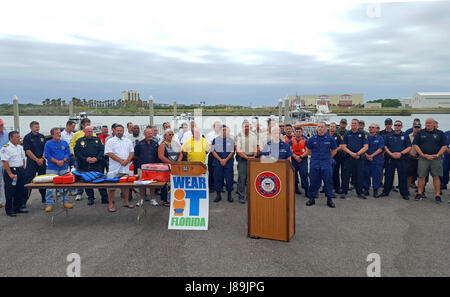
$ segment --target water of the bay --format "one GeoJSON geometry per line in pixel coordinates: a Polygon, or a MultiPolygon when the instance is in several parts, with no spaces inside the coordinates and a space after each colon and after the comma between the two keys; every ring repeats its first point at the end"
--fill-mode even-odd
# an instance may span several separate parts
{"type": "MultiPolygon", "coordinates": [[[[357,118],[366,122],[366,128],[372,123],[379,124],[384,130],[384,120],[388,117],[394,120],[401,120],[405,130],[411,127],[414,118],[419,118],[424,126],[426,118],[432,117],[439,122],[439,129],[445,131],[450,130],[450,115],[446,114],[414,114],[410,116],[354,116],[350,115],[346,116],[337,116],[331,117],[331,121],[339,122],[341,118],[346,118],[350,124],[351,119],[357,118]]],[[[20,116],[20,134],[23,136],[29,132],[29,123],[32,121],[39,121],[42,134],[49,134],[50,129],[54,127],[64,127],[68,119],[68,116],[20,116]]],[[[252,116],[204,116],[195,119],[198,124],[202,127],[204,134],[211,129],[215,121],[220,121],[230,127],[232,135],[236,135],[241,129],[241,125],[244,119],[252,121],[252,116]]],[[[129,122],[139,125],[145,125],[149,124],[149,116],[89,116],[93,124],[98,125],[102,124],[110,126],[114,123],[119,123],[125,126],[129,122]]],[[[154,116],[154,124],[159,125],[166,121],[170,122],[173,128],[173,116],[154,116]]],[[[13,116],[0,116],[5,121],[5,127],[13,127],[13,116]]],[[[267,116],[260,116],[259,119],[263,127],[266,125],[267,116]]]]}

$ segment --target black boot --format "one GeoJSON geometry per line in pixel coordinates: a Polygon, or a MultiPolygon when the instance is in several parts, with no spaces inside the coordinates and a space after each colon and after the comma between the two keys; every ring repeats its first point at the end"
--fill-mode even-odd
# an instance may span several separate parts
{"type": "Polygon", "coordinates": [[[332,198],[328,198],[327,201],[327,206],[331,208],[335,208],[335,205],[333,201],[332,202],[332,198]]]}
{"type": "Polygon", "coordinates": [[[373,197],[375,198],[379,198],[378,189],[374,190],[373,191],[373,197]]]}
{"type": "Polygon", "coordinates": [[[221,196],[221,192],[219,191],[218,190],[217,195],[214,201],[214,202],[218,202],[222,200],[221,196]]]}
{"type": "Polygon", "coordinates": [[[227,198],[229,202],[233,202],[234,200],[232,197],[232,192],[230,192],[232,191],[228,192],[228,198],[227,198]]]}
{"type": "Polygon", "coordinates": [[[86,205],[90,206],[94,204],[94,198],[88,198],[88,204],[86,205]]]}
{"type": "Polygon", "coordinates": [[[313,198],[309,198],[309,199],[306,204],[306,206],[311,206],[315,204],[315,199],[313,198]]]}

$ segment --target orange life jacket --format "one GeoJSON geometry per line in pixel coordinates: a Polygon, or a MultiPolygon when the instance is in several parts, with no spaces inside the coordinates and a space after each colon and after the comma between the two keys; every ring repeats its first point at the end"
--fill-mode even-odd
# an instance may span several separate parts
{"type": "Polygon", "coordinates": [[[306,139],[302,137],[303,138],[299,141],[297,141],[295,137],[292,137],[291,141],[292,143],[292,147],[291,147],[294,154],[299,155],[301,155],[306,152],[306,139]]]}
{"type": "MultiPolygon", "coordinates": [[[[288,136],[286,135],[284,136],[285,140],[284,142],[289,143],[290,140],[288,136]]],[[[293,135],[291,135],[291,139],[294,138],[296,137],[293,135]]]]}

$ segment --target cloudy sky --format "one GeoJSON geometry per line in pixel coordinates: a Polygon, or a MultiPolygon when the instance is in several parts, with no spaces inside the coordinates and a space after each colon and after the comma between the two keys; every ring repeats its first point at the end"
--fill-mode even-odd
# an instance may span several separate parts
{"type": "Polygon", "coordinates": [[[247,105],[276,104],[277,100],[289,94],[363,93],[365,101],[378,98],[395,98],[409,96],[418,91],[450,91],[450,1],[368,1],[350,0],[332,1],[238,0],[216,1],[212,0],[118,1],[79,0],[75,1],[28,1],[16,0],[0,2],[0,103],[8,103],[15,94],[24,102],[40,102],[46,98],[119,99],[123,90],[132,89],[140,91],[142,100],[153,96],[156,102],[196,103],[204,100],[208,104],[226,103],[247,105]]]}

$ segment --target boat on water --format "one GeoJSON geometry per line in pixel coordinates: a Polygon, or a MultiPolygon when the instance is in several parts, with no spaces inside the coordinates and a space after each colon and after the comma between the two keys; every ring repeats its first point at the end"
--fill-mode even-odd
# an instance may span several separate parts
{"type": "Polygon", "coordinates": [[[305,110],[299,105],[301,104],[296,104],[294,108],[285,115],[284,124],[291,124],[294,128],[299,126],[303,128],[303,134],[307,137],[311,137],[317,133],[317,128],[316,130],[317,123],[313,114],[311,111],[305,110]]]}
{"type": "Polygon", "coordinates": [[[324,122],[328,125],[330,124],[331,120],[331,118],[337,116],[337,114],[331,113],[327,105],[316,105],[316,110],[317,110],[313,117],[314,117],[314,122],[318,123],[320,122],[324,122]]]}
{"type": "MultiPolygon", "coordinates": [[[[80,128],[80,124],[83,119],[88,117],[86,112],[80,112],[78,115],[74,115],[69,117],[69,120],[71,120],[75,122],[77,127],[74,132],[78,131],[80,128]]],[[[95,132],[98,136],[101,132],[101,129],[102,125],[100,124],[92,124],[91,122],[91,126],[93,127],[94,134],[95,132]]],[[[65,127],[64,126],[61,130],[61,131],[65,129],[65,127]]]]}

